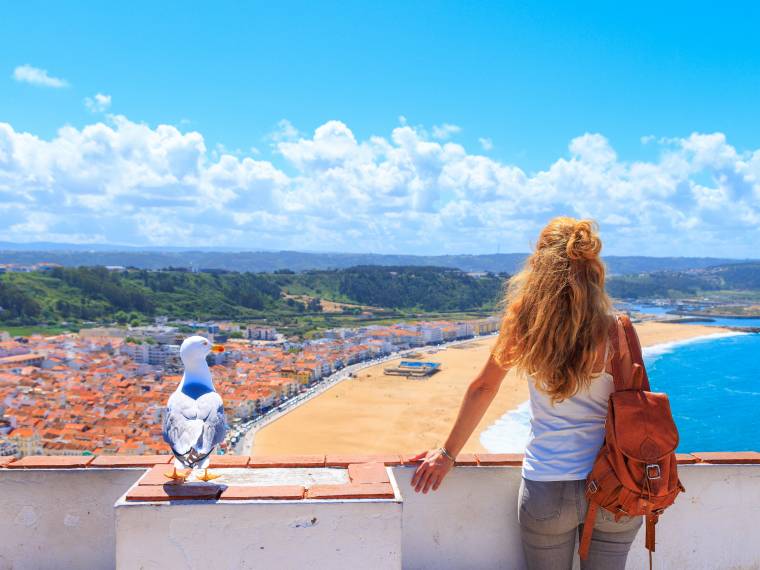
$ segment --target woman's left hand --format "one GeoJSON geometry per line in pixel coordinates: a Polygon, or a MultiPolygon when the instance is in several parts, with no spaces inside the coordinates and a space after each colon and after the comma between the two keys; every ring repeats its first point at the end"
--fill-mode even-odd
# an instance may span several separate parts
{"type": "Polygon", "coordinates": [[[412,486],[416,492],[420,492],[427,493],[432,485],[432,490],[437,490],[446,474],[450,471],[454,464],[452,460],[445,456],[440,449],[435,449],[419,454],[412,459],[417,460],[424,457],[422,462],[417,468],[411,481],[412,486]]]}

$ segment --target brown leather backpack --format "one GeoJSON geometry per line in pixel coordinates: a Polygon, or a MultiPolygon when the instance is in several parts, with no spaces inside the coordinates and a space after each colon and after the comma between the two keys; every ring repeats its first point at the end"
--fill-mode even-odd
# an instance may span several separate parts
{"type": "Polygon", "coordinates": [[[619,315],[610,332],[614,350],[612,366],[615,390],[610,397],[605,429],[605,440],[587,477],[585,495],[590,503],[579,545],[579,555],[583,560],[587,557],[597,510],[600,506],[615,515],[615,521],[622,516],[646,516],[646,536],[645,545],[649,552],[650,569],[652,562],[652,553],[655,549],[655,526],[661,513],[673,503],[679,492],[686,491],[678,477],[675,451],[679,438],[666,394],[651,392],[638,338],[627,315],[619,315]]]}

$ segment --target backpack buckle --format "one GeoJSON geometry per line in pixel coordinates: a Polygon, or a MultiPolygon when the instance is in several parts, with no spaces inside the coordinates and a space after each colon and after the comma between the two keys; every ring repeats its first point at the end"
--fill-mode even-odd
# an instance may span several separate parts
{"type": "Polygon", "coordinates": [[[648,479],[653,480],[661,478],[661,470],[659,464],[647,464],[646,467],[646,475],[648,479]]]}
{"type": "Polygon", "coordinates": [[[597,484],[595,480],[593,480],[588,484],[587,488],[588,494],[592,494],[596,493],[599,489],[597,484]]]}

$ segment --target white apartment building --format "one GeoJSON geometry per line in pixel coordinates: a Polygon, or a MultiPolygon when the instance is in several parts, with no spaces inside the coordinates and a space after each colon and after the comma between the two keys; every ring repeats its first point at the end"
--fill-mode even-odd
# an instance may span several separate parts
{"type": "Polygon", "coordinates": [[[248,340],[276,340],[277,336],[276,329],[271,327],[264,327],[248,326],[246,329],[246,336],[248,340]]]}
{"type": "Polygon", "coordinates": [[[141,364],[147,364],[155,366],[163,366],[169,363],[177,363],[179,358],[179,345],[173,344],[152,344],[144,343],[140,344],[126,343],[120,348],[121,353],[130,357],[134,361],[141,364]]]}

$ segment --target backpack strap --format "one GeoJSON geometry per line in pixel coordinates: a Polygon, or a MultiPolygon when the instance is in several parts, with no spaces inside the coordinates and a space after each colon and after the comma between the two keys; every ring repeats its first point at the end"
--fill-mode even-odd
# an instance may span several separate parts
{"type": "Polygon", "coordinates": [[[644,364],[641,348],[638,338],[628,315],[616,315],[615,324],[611,331],[612,342],[615,349],[612,364],[615,391],[634,390],[650,390],[648,378],[644,364]]]}
{"type": "Polygon", "coordinates": [[[619,316],[616,315],[610,333],[613,348],[612,365],[612,372],[615,391],[622,391],[626,389],[626,380],[623,376],[622,356],[624,352],[621,345],[621,331],[622,325],[619,316]]]}
{"type": "Polygon", "coordinates": [[[580,559],[584,560],[588,557],[588,553],[595,523],[598,506],[598,504],[592,501],[589,501],[588,506],[588,510],[584,520],[582,533],[579,542],[578,554],[580,559]]]}
{"type": "Polygon", "coordinates": [[[631,378],[631,389],[636,389],[649,391],[650,387],[648,377],[644,363],[642,351],[638,336],[628,315],[621,315],[620,319],[622,322],[624,330],[631,362],[632,377],[631,378]]]}

